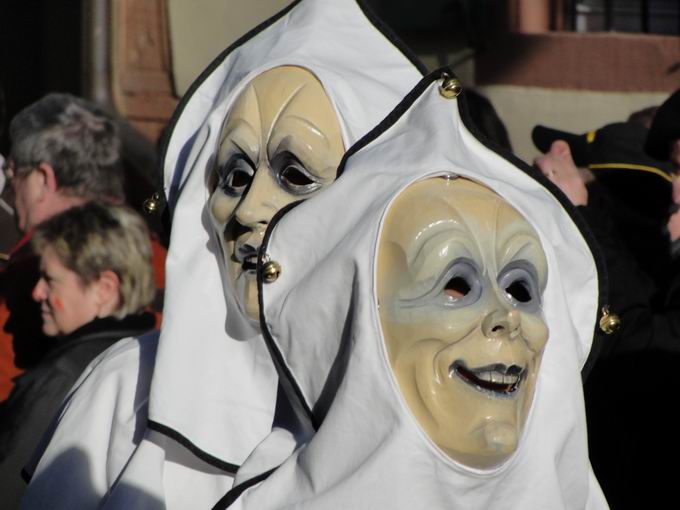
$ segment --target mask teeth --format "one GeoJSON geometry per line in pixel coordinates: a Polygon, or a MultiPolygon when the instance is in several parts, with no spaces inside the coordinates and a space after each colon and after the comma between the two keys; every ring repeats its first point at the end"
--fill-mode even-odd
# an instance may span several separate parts
{"type": "Polygon", "coordinates": [[[246,257],[245,257],[242,263],[242,268],[245,270],[255,270],[257,266],[257,254],[253,254],[246,257]]]}
{"type": "Polygon", "coordinates": [[[466,368],[463,362],[459,360],[452,364],[449,370],[449,376],[457,375],[466,382],[481,390],[491,391],[495,393],[508,395],[514,393],[519,386],[523,377],[524,371],[521,367],[514,365],[508,367],[502,364],[491,365],[474,369],[470,369],[466,368]]]}

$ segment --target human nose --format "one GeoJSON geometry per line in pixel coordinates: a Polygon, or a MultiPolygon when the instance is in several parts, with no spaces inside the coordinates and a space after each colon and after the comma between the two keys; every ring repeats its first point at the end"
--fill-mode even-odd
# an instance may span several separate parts
{"type": "Polygon", "coordinates": [[[33,301],[40,302],[46,299],[46,283],[44,278],[40,278],[34,288],[33,287],[32,295],[33,301]]]}
{"type": "Polygon", "coordinates": [[[520,325],[520,312],[513,308],[507,308],[501,305],[500,307],[488,313],[482,322],[482,331],[486,338],[498,338],[506,336],[513,338],[517,335],[520,325]]]}
{"type": "Polygon", "coordinates": [[[259,225],[266,226],[269,222],[276,210],[275,204],[276,200],[275,186],[267,168],[258,168],[246,193],[236,208],[235,215],[236,220],[242,225],[254,229],[259,225]]]}

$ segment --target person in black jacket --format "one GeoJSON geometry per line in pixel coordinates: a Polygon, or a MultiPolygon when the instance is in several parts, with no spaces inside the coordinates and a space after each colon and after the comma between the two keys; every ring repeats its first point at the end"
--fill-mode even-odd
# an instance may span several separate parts
{"type": "MultiPolygon", "coordinates": [[[[672,183],[668,168],[650,160],[642,151],[643,136],[637,136],[637,143],[626,143],[626,151],[621,151],[609,161],[616,164],[606,168],[618,182],[601,182],[588,167],[596,165],[586,152],[577,168],[571,149],[579,150],[579,145],[572,140],[553,140],[546,155],[536,158],[535,165],[560,188],[585,218],[599,245],[607,267],[610,307],[620,318],[620,328],[612,335],[596,335],[588,364],[584,373],[584,390],[588,422],[590,459],[598,479],[612,509],[657,507],[656,501],[662,502],[673,496],[675,463],[680,451],[674,432],[669,433],[668,409],[675,396],[675,373],[680,357],[680,284],[679,261],[672,256],[669,243],[680,239],[680,211],[669,215],[671,186],[678,187],[677,178],[672,183]],[[626,223],[622,210],[636,210],[640,218],[654,218],[648,223],[650,232],[641,232],[642,221],[626,223]],[[616,190],[628,187],[628,203],[623,202],[616,190]],[[652,274],[644,270],[653,259],[658,266],[652,274]],[[651,236],[664,243],[660,245],[644,243],[651,236]],[[634,187],[630,182],[632,172],[639,172],[634,187]]],[[[620,139],[612,142],[604,151],[613,156],[620,139]]],[[[631,131],[643,134],[636,126],[631,131]]],[[[620,132],[630,126],[617,127],[620,132]]]]}
{"type": "MultiPolygon", "coordinates": [[[[33,229],[40,223],[69,208],[93,200],[122,203],[125,199],[119,130],[112,117],[90,102],[68,94],[50,93],[21,111],[11,120],[8,130],[11,147],[2,168],[7,190],[13,197],[13,217],[17,226],[25,235],[13,248],[7,247],[9,259],[0,263],[0,402],[7,397],[12,386],[12,378],[22,371],[35,365],[46,353],[49,344],[40,330],[40,309],[31,299],[31,290],[37,281],[37,257],[31,252],[28,240],[33,229]]],[[[11,229],[0,231],[3,237],[10,235],[11,229]]]]}
{"type": "Polygon", "coordinates": [[[33,290],[33,299],[40,304],[43,332],[52,340],[53,346],[39,363],[16,378],[14,387],[7,401],[0,405],[0,490],[3,508],[11,509],[18,505],[25,486],[20,474],[61,403],[84,369],[96,356],[122,338],[140,335],[153,328],[155,321],[153,314],[143,312],[155,295],[155,287],[151,262],[151,249],[147,227],[141,217],[126,207],[90,202],[54,216],[37,227],[31,241],[34,252],[40,254],[40,277],[33,290]]]}
{"type": "MultiPolygon", "coordinates": [[[[646,155],[643,149],[648,130],[639,124],[628,122],[607,124],[599,129],[582,134],[574,134],[538,125],[531,132],[535,146],[546,154],[535,159],[535,164],[569,196],[569,192],[549,171],[558,169],[560,160],[577,167],[581,182],[573,180],[574,190],[579,186],[591,196],[587,209],[599,209],[598,214],[606,215],[613,234],[634,259],[641,270],[652,278],[660,297],[665,290],[671,265],[670,246],[666,225],[672,204],[672,168],[670,164],[657,161],[646,155]]],[[[562,182],[570,172],[559,173],[559,177],[562,182]]],[[[578,206],[585,204],[573,202],[578,206]]]]}

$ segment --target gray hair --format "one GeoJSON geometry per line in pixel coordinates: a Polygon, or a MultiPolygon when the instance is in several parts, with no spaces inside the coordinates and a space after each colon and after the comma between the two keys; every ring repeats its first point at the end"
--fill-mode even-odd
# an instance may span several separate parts
{"type": "Polygon", "coordinates": [[[87,101],[68,94],[51,93],[19,112],[12,120],[9,127],[9,133],[12,143],[10,157],[18,171],[23,166],[35,166],[43,162],[49,163],[54,169],[58,187],[63,193],[88,199],[102,198],[121,202],[124,197],[121,158],[121,142],[116,125],[111,117],[102,110],[87,101]]]}
{"type": "Polygon", "coordinates": [[[131,209],[125,206],[99,203],[93,201],[81,206],[69,209],[51,218],[37,226],[31,241],[35,253],[43,253],[46,248],[51,248],[63,265],[78,275],[84,286],[98,279],[102,272],[109,270],[116,274],[120,282],[119,293],[119,307],[113,315],[118,318],[141,311],[152,302],[155,294],[155,285],[152,264],[152,253],[148,228],[142,218],[131,209]]]}

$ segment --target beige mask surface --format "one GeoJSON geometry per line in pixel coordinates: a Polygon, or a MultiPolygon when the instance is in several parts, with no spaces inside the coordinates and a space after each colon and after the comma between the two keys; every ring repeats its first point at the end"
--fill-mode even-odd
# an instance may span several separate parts
{"type": "Polygon", "coordinates": [[[419,424],[437,446],[453,459],[472,468],[490,468],[502,462],[516,450],[531,404],[543,350],[548,338],[548,330],[541,312],[541,295],[546,283],[547,263],[538,236],[522,215],[489,189],[466,179],[431,178],[411,185],[392,204],[386,216],[379,244],[377,278],[380,320],[391,366],[405,400],[419,424]]]}
{"type": "Polygon", "coordinates": [[[275,213],[289,203],[310,197],[335,179],[337,167],[344,152],[340,125],[330,101],[321,84],[312,73],[300,67],[284,66],[266,71],[252,80],[236,100],[222,127],[217,158],[210,180],[211,195],[209,206],[212,222],[220,239],[228,274],[239,305],[247,316],[258,321],[258,304],[255,268],[257,251],[262,242],[267,225],[275,213]]]}

